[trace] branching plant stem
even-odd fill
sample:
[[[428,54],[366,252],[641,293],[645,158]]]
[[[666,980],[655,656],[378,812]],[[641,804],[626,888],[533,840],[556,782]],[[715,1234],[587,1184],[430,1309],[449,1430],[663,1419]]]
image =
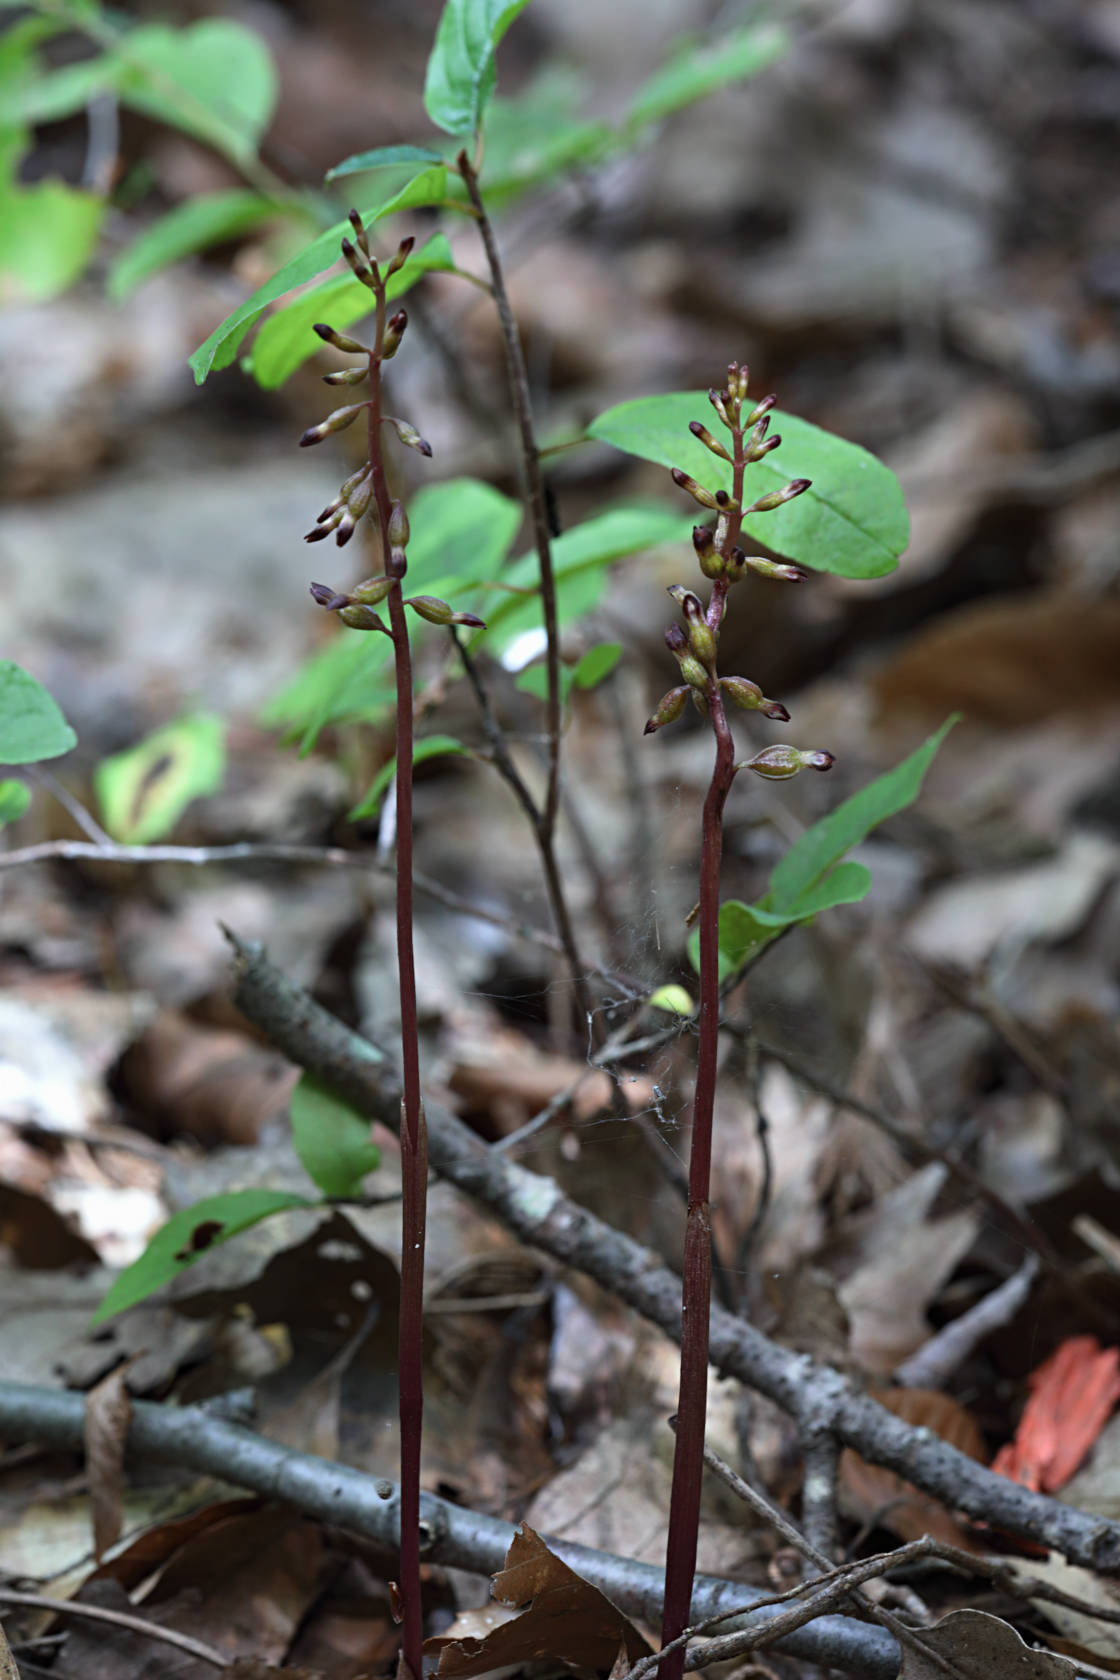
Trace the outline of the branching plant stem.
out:
[[[482,197],[476,169],[464,149],[456,162],[474,212],[489,268],[492,293],[500,323],[511,401],[517,426],[525,494],[539,566],[541,599],[546,635],[547,702],[547,756],[545,797],[542,805],[533,804],[532,824],[540,853],[546,889],[556,929],[562,943],[581,1024],[592,1015],[589,993],[555,850],[555,831],[560,802],[562,707],[558,613],[548,508],[533,422],[528,376],[518,329],[510,301],[495,233]]]

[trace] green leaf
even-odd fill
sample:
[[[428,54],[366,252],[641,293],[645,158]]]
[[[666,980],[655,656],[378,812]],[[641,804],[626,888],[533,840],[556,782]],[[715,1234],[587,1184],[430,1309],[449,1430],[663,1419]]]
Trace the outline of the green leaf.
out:
[[[618,145],[618,136],[603,122],[581,120],[577,114],[586,97],[585,79],[566,70],[550,68],[538,75],[524,91],[512,98],[493,98],[484,118],[485,194],[488,207],[500,206],[535,183],[552,177],[577,164],[594,165]]]
[[[110,296],[120,301],[149,276],[187,256],[237,236],[278,213],[277,203],[249,189],[235,189],[192,197],[158,219],[113,260],[106,285]]]
[[[453,135],[469,139],[479,130],[484,110],[496,84],[495,51],[503,35],[525,6],[528,0],[446,0],[427,69],[424,94],[426,111],[436,126]]]
[[[0,764],[13,765],[31,763],[60,756],[73,748],[78,740],[54,699],[44,687],[13,661],[0,661]]]
[[[442,154],[430,148],[409,144],[400,144],[379,147],[349,157],[327,172],[325,179],[330,182],[352,174],[388,167],[414,163],[440,163],[445,161]]]
[[[666,504],[648,503],[612,509],[564,532],[552,545],[553,569],[558,585],[558,604],[563,600],[569,617],[587,609],[587,594],[564,586],[580,582],[579,573],[600,571],[614,561],[668,542],[689,542],[693,520],[670,509]],[[502,575],[501,583],[534,592],[533,596],[511,595],[488,607],[483,615],[487,620],[486,645],[503,649],[525,630],[543,624],[543,609],[535,592],[539,582],[539,562],[535,551],[519,557]],[[592,599],[596,599],[604,580],[592,582]]]
[[[12,779],[0,780],[0,825],[16,820],[24,814],[30,804],[31,792],[23,782]]]
[[[101,196],[73,188],[58,180],[45,180],[32,187],[22,187],[12,181],[0,182],[0,301],[7,303],[47,301],[70,286],[84,270],[96,245],[105,209]]]
[[[269,304],[288,292],[316,278],[334,265],[340,258],[340,240],[351,232],[349,220],[340,220],[287,261],[274,275],[221,322],[189,359],[197,383],[202,384],[212,370],[227,367],[234,358],[242,340]],[[441,166],[424,171],[386,201],[358,208],[367,224],[401,209],[443,201],[446,190],[446,169]]]
[[[376,811],[382,797],[397,773],[395,757],[379,771],[362,801],[348,813],[349,820],[356,821],[372,816]],[[413,766],[438,756],[472,756],[470,750],[455,738],[447,735],[433,735],[414,743]]]
[[[220,788],[225,768],[224,722],[213,714],[202,713],[186,716],[151,734],[136,746],[100,762],[94,773],[94,785],[106,828],[118,840],[127,844],[147,844],[168,834],[192,800],[208,795]]]
[[[958,718],[954,714],[916,752],[852,796],[802,834],[773,870],[766,907],[781,912],[794,908],[813,890],[839,858],[863,841],[871,830],[918,798],[926,772],[944,738]]]
[[[323,348],[311,329],[316,322],[324,321],[342,331],[373,311],[372,295],[348,272],[307,290],[263,322],[243,366],[265,390],[280,386],[299,366]],[[389,301],[405,293],[427,272],[453,270],[456,264],[445,234],[437,232],[388,280],[386,292]]]
[[[582,689],[591,689],[604,680],[615,669],[622,652],[622,645],[614,643],[603,643],[588,649],[577,664],[574,675],[575,684]]]
[[[370,1136],[370,1121],[304,1072],[292,1094],[290,1108],[293,1143],[305,1170],[326,1197],[351,1197],[359,1194],[364,1177],[380,1164],[380,1151]]]
[[[667,984],[652,992],[647,1001],[650,1006],[658,1009],[684,1017],[689,1017],[694,1014],[696,1006],[692,997],[684,987],[676,984]]]
[[[717,40],[685,41],[639,90],[626,113],[625,124],[634,128],[656,121],[722,87],[754,75],[785,54],[791,45],[791,34],[781,26],[748,24]]]
[[[548,690],[548,675],[547,666],[543,661],[530,665],[518,675],[515,686],[519,691],[527,693],[542,701],[547,700]],[[561,664],[559,675],[560,679],[560,697],[562,706],[566,703],[575,679],[575,671]]]
[[[784,445],[747,470],[746,493],[751,500],[777,489],[794,477],[809,477],[813,488],[775,511],[747,518],[743,528],[751,538],[808,567],[852,578],[877,577],[894,570],[909,538],[909,525],[901,490],[892,472],[868,452],[798,418],[775,410],[772,415],[773,430],[782,436]],[[682,469],[706,487],[731,489],[731,470],[688,432],[689,421],[713,418],[706,392],[682,392],[636,399],[614,407],[596,419],[588,429],[589,435],[641,458]]]
[[[143,1254],[117,1277],[90,1322],[94,1326],[147,1298],[216,1247],[273,1214],[291,1209],[312,1207],[317,1204],[295,1193],[259,1188],[217,1194],[175,1214],[153,1236]]]
[[[272,56],[260,36],[229,19],[209,18],[182,29],[154,23],[131,30],[114,53],[119,67],[115,85],[121,101],[162,123],[170,123],[202,139],[241,165],[255,160],[258,143],[271,118],[279,88]]]
[[[771,925],[757,920],[755,908],[733,898],[720,905],[718,932],[718,975],[721,985],[777,936],[777,930]],[[699,929],[693,928],[687,943],[688,955],[694,969],[699,973]]]
[[[865,897],[871,886],[871,873],[864,865],[851,861],[839,863],[823,878],[797,896],[788,909],[773,909],[773,893],[769,894],[761,903],[751,907],[754,918],[759,925],[779,928],[809,919],[824,910],[843,904],[858,902]]]

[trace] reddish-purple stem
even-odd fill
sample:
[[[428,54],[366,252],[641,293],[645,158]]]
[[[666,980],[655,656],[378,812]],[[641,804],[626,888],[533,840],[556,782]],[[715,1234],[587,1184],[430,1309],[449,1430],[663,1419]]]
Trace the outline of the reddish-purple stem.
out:
[[[396,920],[402,1052],[402,1242],[398,1353],[400,1440],[400,1580],[403,1659],[415,1680],[421,1680],[423,1639],[420,1560],[420,1466],[423,1406],[422,1334],[427,1185],[427,1138],[420,1087],[418,1027],[413,939],[413,833],[412,806],[413,716],[411,652],[401,582],[395,579],[386,601],[395,655],[396,711]],[[370,351],[369,458],[386,570],[391,547],[389,528],[392,511],[381,448],[381,363],[386,311],[384,291],[378,290],[374,347]]]
[[[712,1263],[710,1201],[710,1177],[720,1014],[718,925],[723,810],[735,776],[733,742],[718,681],[709,676],[707,698],[716,745],[716,757],[702,816],[699,911],[699,1011],[697,1072],[692,1109],[687,1219],[683,1263],[681,1361],[662,1622],[662,1646],[679,1637],[688,1626],[698,1541],[704,1458]],[[734,432],[733,503],[741,507],[744,469],[742,434],[737,422]],[[707,618],[710,627],[718,631],[726,604],[727,584],[721,578],[714,582]],[[687,1649],[683,1646],[660,1665],[661,1680],[682,1680]],[[739,540],[741,515],[733,514],[723,551],[726,556]]]

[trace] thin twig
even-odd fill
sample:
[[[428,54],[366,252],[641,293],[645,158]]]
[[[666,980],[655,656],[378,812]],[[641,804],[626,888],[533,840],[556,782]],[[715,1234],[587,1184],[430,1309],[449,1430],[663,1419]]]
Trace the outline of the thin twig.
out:
[[[994,1528],[1043,1543],[1075,1562],[1110,1573],[1120,1570],[1120,1524],[1079,1511],[997,1475],[949,1445],[904,1422],[855,1389],[839,1372],[773,1342],[750,1324],[716,1307],[711,1316],[711,1361],[717,1369],[765,1395],[798,1421],[812,1409],[845,1446]],[[524,1242],[589,1275],[675,1339],[681,1335],[681,1280],[649,1251],[569,1199],[556,1183],[494,1153],[467,1127],[433,1100],[427,1105],[432,1169],[495,1213]],[[234,942],[238,965],[235,998],[242,1011],[277,1047],[361,1112],[394,1128],[399,1122],[400,1085],[377,1048],[344,1026],[269,963],[260,948]]]
[[[943,1327],[897,1368],[894,1380],[904,1387],[942,1389],[976,1346],[994,1330],[1011,1322],[1028,1298],[1039,1268],[1038,1257],[1029,1253],[1014,1274],[983,1297],[969,1310]]]
[[[216,1668],[223,1669],[232,1667],[232,1660],[214,1648],[186,1634],[135,1615],[98,1606],[0,1587],[0,1605],[48,1611],[60,1616],[117,1626],[176,1648]]]

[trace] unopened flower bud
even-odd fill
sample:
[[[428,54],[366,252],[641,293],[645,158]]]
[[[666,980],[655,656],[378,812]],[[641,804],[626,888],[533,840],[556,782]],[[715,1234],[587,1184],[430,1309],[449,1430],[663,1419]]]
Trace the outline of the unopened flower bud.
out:
[[[698,596],[680,583],[667,587],[667,592],[678,605],[686,618],[690,623],[703,617],[703,605]]]
[[[388,360],[394,356],[401,343],[408,321],[407,310],[401,309],[392,316],[387,323],[382,348],[382,360]]]
[[[798,582],[804,580],[806,573],[795,565],[773,561],[760,556],[743,556],[743,565],[762,577],[783,581]]]
[[[716,658],[717,644],[715,634],[705,621],[702,619],[690,622],[688,634],[690,646],[693,653],[703,666],[709,669],[713,666]]]
[[[664,640],[668,649],[675,657],[686,653],[688,649],[687,637],[679,625],[672,625],[665,630]]]
[[[394,580],[400,580],[405,576],[407,568],[407,557],[404,549],[399,547],[392,547],[385,563],[387,576]]]
[[[341,242],[341,253],[357,279],[370,290],[374,289],[376,284],[374,274],[363,255],[357,251],[349,239],[344,237]]]
[[[756,684],[747,679],[738,676],[719,678],[720,686],[728,698],[739,708],[759,711],[775,721],[789,721],[789,712],[781,703],[767,699]]]
[[[322,340],[338,350],[352,354],[367,354],[366,347],[350,336],[336,330],[324,323],[314,323],[313,330]]]
[[[394,428],[400,441],[404,444],[415,449],[424,456],[430,458],[432,454],[432,447],[419,433],[416,428],[404,420],[390,416],[384,416],[385,422]]]
[[[782,441],[781,434],[775,433],[756,445],[752,445],[746,452],[746,459],[753,463],[762,459],[768,454],[780,446]]]
[[[403,239],[385,271],[386,280],[402,268],[410,255],[415,243],[415,237],[410,235]]]
[[[373,485],[372,474],[366,474],[350,492],[346,499],[348,508],[355,520],[360,519],[365,513],[371,501],[373,493]]]
[[[372,606],[377,605],[387,597],[392,587],[392,580],[386,576],[381,575],[367,579],[356,585],[350,593],[349,600],[353,603]]]
[[[333,386],[356,386],[368,378],[368,366],[349,369],[337,370],[322,376],[324,383]]]
[[[717,550],[710,528],[703,526],[695,526],[691,535],[700,568],[704,576],[712,580],[724,576],[725,564],[722,554]]]
[[[471,613],[454,611],[449,604],[438,598],[427,596],[418,596],[405,599],[404,605],[411,607],[422,618],[431,623],[443,626],[462,625],[477,628],[484,628],[484,620]]]
[[[777,399],[775,394],[770,394],[760,400],[746,417],[743,426],[748,427],[755,425],[776,403]]]
[[[361,403],[336,410],[316,426],[310,428],[301,436],[299,443],[302,448],[321,442],[325,437],[348,427],[368,405]]]
[[[388,539],[393,548],[406,548],[410,535],[410,528],[407,514],[402,503],[398,500],[392,503],[391,511],[388,525]]]
[[[672,479],[678,486],[689,494],[702,506],[714,510],[719,506],[715,495],[698,484],[695,480],[678,468],[672,468],[671,473]]]
[[[356,241],[358,246],[367,259],[371,259],[371,255],[367,232],[362,221],[360,214],[356,208],[351,208],[348,213],[348,219],[354,232]]]
[[[336,543],[338,547],[345,546],[353,535],[356,528],[357,520],[352,510],[348,508],[343,511],[336,528]]]
[[[317,604],[328,610],[336,610],[348,604],[348,597],[337,592],[330,586],[322,583],[312,582],[309,587],[310,593]]]
[[[729,415],[726,399],[728,395],[713,388],[708,391],[709,401],[721,421],[728,429],[732,429],[732,421]]]
[[[675,721],[679,718],[685,706],[690,690],[686,684],[673,689],[664,695],[645,725],[644,734],[650,734]]]
[[[749,384],[749,367],[745,364],[732,363],[728,367],[728,389],[733,399],[741,402],[746,396]]]
[[[381,631],[390,635],[388,628],[375,611],[369,606],[355,604],[344,607],[339,614],[340,620],[351,628],[368,631]]]
[[[815,750],[802,751],[787,745],[775,745],[762,750],[751,759],[736,765],[736,769],[750,769],[767,779],[778,780],[790,778],[806,767],[820,771],[828,771],[835,761],[833,755],[827,751]]]
[[[698,421],[694,421],[689,424],[689,429],[693,436],[714,454],[730,464],[732,457],[723,444]]]
[[[807,479],[796,479],[777,491],[765,494],[744,511],[747,515],[758,512],[772,511],[797,497],[810,487],[811,481]]]

